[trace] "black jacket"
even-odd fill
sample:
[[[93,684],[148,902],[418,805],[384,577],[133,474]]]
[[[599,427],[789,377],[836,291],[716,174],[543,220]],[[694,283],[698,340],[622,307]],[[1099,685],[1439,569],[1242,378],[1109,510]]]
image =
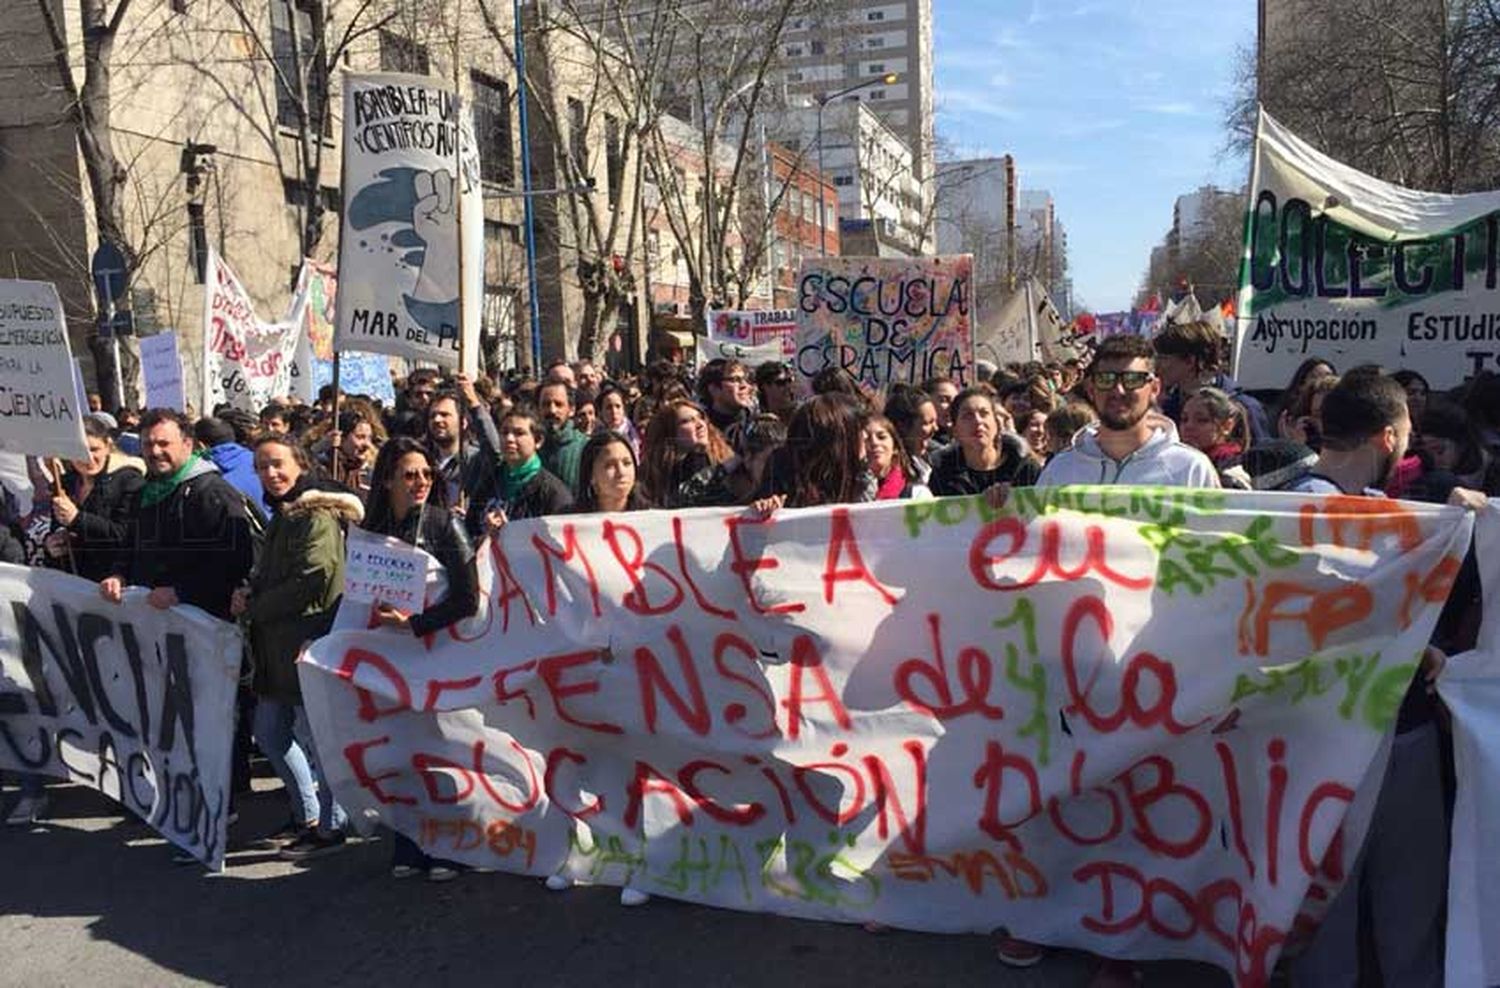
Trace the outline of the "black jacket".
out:
[[[980,494],[995,484],[1008,483],[1019,486],[1033,486],[1041,472],[1035,461],[1027,455],[1020,439],[1008,433],[1001,433],[1002,460],[994,470],[978,471],[968,466],[961,446],[956,442],[938,451],[932,458],[932,470],[928,484],[934,495],[941,497]]]
[[[257,510],[207,460],[200,460],[197,469],[164,499],[148,507],[142,507],[140,490],[131,498],[132,514],[128,533],[110,574],[124,578],[127,584],[152,588],[173,586],[179,601],[199,607],[222,620],[230,620],[229,605],[232,592],[246,580],[254,563],[255,547],[251,525],[263,526],[264,520],[249,513]]]
[[[419,637],[438,631],[477,613],[479,592],[475,552],[461,521],[446,509],[427,505],[419,511],[411,511],[404,520],[391,526],[393,530],[377,533],[391,536],[432,554],[446,572],[448,588],[443,600],[410,618],[411,630]]]
[[[72,555],[77,575],[96,583],[112,574],[116,559],[125,548],[132,514],[136,507],[144,477],[138,469],[111,462],[105,472],[97,476],[87,498],[79,505],[79,513],[66,529],[72,537]],[[77,478],[69,474],[64,485],[71,491],[76,490]]]
[[[567,513],[574,506],[574,497],[564,482],[546,469],[542,469],[521,490],[514,498],[499,504],[510,521]],[[470,500],[465,523],[470,538],[477,541],[486,533],[485,512],[500,498],[496,492],[483,499],[475,498]]]

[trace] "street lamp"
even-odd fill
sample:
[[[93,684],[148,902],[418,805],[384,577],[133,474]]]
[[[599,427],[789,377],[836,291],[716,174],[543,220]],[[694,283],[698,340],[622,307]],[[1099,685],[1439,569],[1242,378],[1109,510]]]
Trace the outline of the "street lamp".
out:
[[[865,81],[830,94],[814,97],[817,104],[816,126],[817,130],[818,166],[820,184],[819,195],[820,255],[826,257],[827,253],[826,199],[821,184],[825,179],[823,149],[823,111],[828,103],[862,90],[878,85],[894,85],[899,79],[899,73],[889,73],[879,78]]]

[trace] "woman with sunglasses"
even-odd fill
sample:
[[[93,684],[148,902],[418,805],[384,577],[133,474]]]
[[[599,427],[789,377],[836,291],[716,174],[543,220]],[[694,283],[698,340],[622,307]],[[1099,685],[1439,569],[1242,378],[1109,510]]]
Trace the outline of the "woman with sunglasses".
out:
[[[430,553],[445,572],[447,591],[441,600],[410,616],[383,604],[376,611],[379,626],[420,637],[439,631],[475,614],[478,608],[478,579],[474,551],[461,519],[449,511],[445,503],[445,484],[435,482],[438,468],[425,445],[409,437],[395,437],[382,448],[374,466],[365,527],[373,533],[392,537]],[[415,842],[398,833],[394,837],[392,876],[401,879],[425,872],[430,881],[441,882],[457,877],[460,865],[424,854]]]
[[[980,384],[958,392],[950,407],[954,443],[938,452],[933,459],[930,486],[936,496],[957,496],[979,494],[997,485],[1029,486],[1035,483],[1040,469],[1035,460],[1029,456],[1021,439],[1004,428],[1010,417],[1000,408],[993,390]]]

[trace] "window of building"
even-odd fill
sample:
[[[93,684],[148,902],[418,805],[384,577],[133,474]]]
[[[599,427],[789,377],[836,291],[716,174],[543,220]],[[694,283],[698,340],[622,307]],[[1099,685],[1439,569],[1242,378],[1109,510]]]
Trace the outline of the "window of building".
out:
[[[883,75],[886,71],[886,64],[882,62],[870,62],[867,67],[867,74],[872,75]]]
[[[430,60],[427,47],[403,35],[382,29],[379,34],[380,70],[391,72],[402,72],[426,75],[430,73]]]
[[[882,89],[874,89],[869,92],[868,98],[871,100],[882,100],[886,99],[886,91]]]
[[[834,177],[833,184],[838,187],[850,187],[855,183],[852,175],[839,175]]]
[[[877,10],[868,12],[866,19],[871,22],[882,21],[885,19],[885,12]]]
[[[624,153],[621,122],[616,116],[605,114],[605,131],[607,178],[609,201],[611,206],[619,202],[624,176]]]
[[[209,248],[204,205],[200,202],[189,202],[187,206],[188,210],[188,262],[194,276],[194,283],[203,285],[206,275],[206,266]]]
[[[574,166],[580,175],[586,175],[588,159],[587,138],[587,124],[585,106],[581,100],[570,97],[567,101],[567,108],[569,131],[569,148]]]
[[[272,0],[270,7],[271,17],[271,44],[275,75],[277,125],[285,127],[298,127],[301,123],[298,108],[297,87],[300,81],[306,87],[307,111],[310,118],[326,114],[327,70],[322,61],[318,42],[314,35],[311,13],[288,0]],[[331,119],[323,119],[323,131],[330,132]],[[309,124],[316,127],[316,120],[309,119]],[[294,49],[300,49],[300,58]]]
[[[826,43],[821,40],[812,40],[810,43],[810,50],[812,55],[821,55],[826,53]]]
[[[878,35],[867,38],[865,43],[867,48],[874,49],[885,47],[885,39]]]
[[[788,71],[786,78],[789,83],[797,83],[803,81],[804,75],[801,71]]]
[[[483,181],[510,187],[516,182],[509,84],[474,70],[471,74],[474,110],[474,127],[480,156],[481,176]]]
[[[306,183],[293,178],[282,176],[284,201],[288,206],[304,207],[308,201]],[[325,186],[319,189],[319,201],[324,210],[336,213],[341,210],[341,200],[339,190]]]
[[[800,57],[804,53],[802,45],[798,44],[789,44],[784,47],[784,52],[787,57]]]

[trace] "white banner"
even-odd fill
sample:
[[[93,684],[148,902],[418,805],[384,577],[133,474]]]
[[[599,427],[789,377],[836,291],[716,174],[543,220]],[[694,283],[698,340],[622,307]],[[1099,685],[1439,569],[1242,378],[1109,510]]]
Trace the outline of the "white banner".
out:
[[[1475,531],[1475,547],[1485,601],[1483,620],[1475,650],[1449,659],[1439,683],[1439,692],[1452,717],[1453,748],[1458,785],[1452,819],[1447,926],[1446,984],[1455,988],[1482,988],[1500,983],[1500,939],[1495,934],[1500,928],[1500,857],[1495,853],[1494,825],[1500,818],[1500,719],[1500,501],[1478,515]]]
[[[789,361],[796,355],[796,309],[762,310],[718,310],[708,309],[706,313],[707,335],[710,340],[746,346],[755,346],[775,342],[781,345],[781,359]]]
[[[975,359],[986,359],[1000,367],[1012,362],[1023,363],[1036,359],[1038,353],[1035,309],[1029,277],[1021,288],[1010,294],[995,317],[975,330]]]
[[[1468,544],[1472,517],[1458,510],[1361,499],[1190,490],[1016,489],[1008,512],[994,516],[975,498],[779,512],[769,520],[718,510],[515,521],[481,551],[482,608],[475,618],[422,641],[392,630],[363,631],[368,605],[307,651],[300,671],[311,721],[340,800],[357,813],[377,814],[434,855],[536,875],[554,874],[731,908],[941,932],[1011,931],[1019,937],[1122,957],[1201,959],[1232,971],[1243,985],[1263,984],[1295,923],[1314,922],[1358,850],[1381,767],[1375,762],[1439,613],[1429,589],[1457,566]]]
[[[0,450],[42,456],[87,459],[87,450],[81,420],[87,409],[78,404],[71,351],[62,306],[54,285],[43,282],[0,279]]]
[[[163,611],[147,605],[145,589],[129,589],[122,605],[104,602],[97,584],[60,572],[0,564],[0,696],[0,768],[48,775],[93,787],[128,808],[173,843],[215,870],[222,868],[231,785],[230,761],[241,650],[238,629],[186,605]]]
[[[1457,196],[1408,190],[1359,172],[1320,153],[1262,111],[1256,141],[1239,307],[1235,375],[1248,388],[1283,388],[1300,364],[1310,356],[1331,360],[1342,370],[1364,362],[1421,372],[1436,389],[1449,389],[1482,370],[1500,370],[1500,191]]]
[[[478,372],[480,310],[483,291],[483,209],[477,145],[467,107],[434,77],[394,74],[344,74],[344,212],[340,250],[334,347],[395,355],[450,367],[458,366],[471,375]]]
[[[146,394],[146,404],[148,408],[164,407],[184,411],[186,406],[182,367],[175,333],[168,331],[140,338],[140,358]]]
[[[205,330],[203,415],[210,415],[217,405],[227,402],[236,408],[256,414],[274,399],[285,398],[294,392],[293,374],[297,347],[302,330],[301,312],[294,310],[286,319],[275,323],[262,322],[255,314],[253,302],[224,260],[211,250],[206,263],[204,325]]]

